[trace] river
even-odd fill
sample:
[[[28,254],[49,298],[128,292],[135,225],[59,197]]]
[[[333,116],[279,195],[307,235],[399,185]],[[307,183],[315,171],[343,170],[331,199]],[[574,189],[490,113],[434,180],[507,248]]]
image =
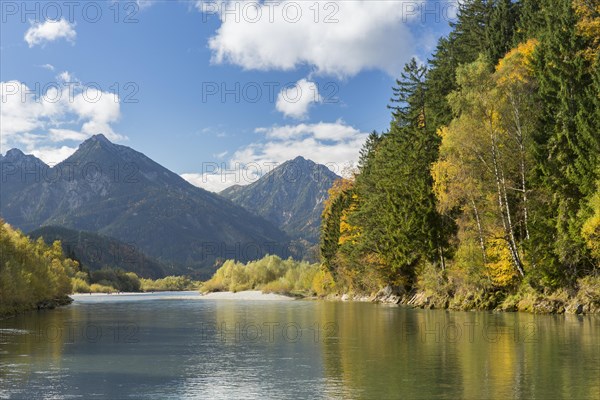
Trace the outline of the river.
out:
[[[205,300],[192,293],[163,293],[159,294],[78,296],[72,305],[58,309],[33,312],[0,322],[0,399],[9,399],[252,399],[598,399],[600,394],[600,318],[596,316],[534,315],[521,313],[451,312],[440,310],[418,310],[380,304],[299,300],[279,301]]]

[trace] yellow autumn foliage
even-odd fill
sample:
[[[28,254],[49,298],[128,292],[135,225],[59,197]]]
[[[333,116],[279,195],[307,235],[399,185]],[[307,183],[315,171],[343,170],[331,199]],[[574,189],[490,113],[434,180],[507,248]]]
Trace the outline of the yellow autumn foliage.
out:
[[[502,238],[496,238],[498,237],[488,240],[486,247],[486,253],[488,261],[486,267],[489,276],[493,284],[498,287],[508,287],[513,285],[517,282],[518,277],[511,260],[511,256],[506,241]]]
[[[590,203],[593,213],[591,217],[587,219],[582,228],[582,235],[585,240],[588,247],[600,265],[600,192],[599,190],[592,199]]]
[[[534,52],[539,42],[535,39],[531,39],[526,42],[518,45],[518,46],[507,53],[506,56],[499,61],[496,67],[497,84],[500,86],[510,83],[511,84],[518,82],[526,83],[533,74],[532,57]]]
[[[583,55],[587,60],[592,61],[596,60],[600,51],[600,2],[585,0],[573,0],[573,6],[576,13],[579,18],[577,25],[578,34],[590,41],[590,45],[583,53]]]
[[[341,178],[334,181],[332,186],[328,191],[328,196],[324,203],[323,217],[330,215],[332,205],[336,200],[339,197],[345,192],[351,190],[354,185],[354,181],[350,179]]]
[[[352,196],[353,201],[351,205],[346,209],[342,213],[340,220],[340,230],[339,245],[349,242],[350,243],[355,243],[357,239],[360,235],[360,231],[358,227],[353,225],[348,222],[349,215],[356,210],[358,197],[355,193]]]
[[[331,292],[335,285],[333,277],[329,271],[324,268],[320,268],[316,273],[313,278],[311,287],[314,292],[317,296],[323,296]]]

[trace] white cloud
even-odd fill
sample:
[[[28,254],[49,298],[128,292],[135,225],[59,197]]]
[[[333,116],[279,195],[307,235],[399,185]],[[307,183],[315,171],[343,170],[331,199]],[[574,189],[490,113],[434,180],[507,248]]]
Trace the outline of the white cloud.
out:
[[[266,140],[251,144],[233,154],[233,159],[242,163],[253,162],[263,163],[274,162],[281,163],[300,155],[319,163],[327,165],[338,174],[344,167],[357,161],[359,152],[368,134],[348,125],[343,120],[339,120],[334,123],[321,122],[312,124],[306,124],[279,126],[268,128],[260,128],[256,131],[264,133]]]
[[[136,0],[136,2],[138,6],[140,9],[144,9],[149,7],[153,5],[156,1],[154,0]]]
[[[400,72],[403,65],[415,52],[417,44],[407,24],[413,20],[420,20],[420,13],[414,10],[427,1],[401,0],[307,1],[283,0],[279,2],[258,2],[254,0],[231,0],[213,1],[201,0],[196,3],[197,9],[206,14],[218,14],[222,23],[208,44],[213,54],[212,61],[216,63],[228,62],[247,69],[266,70],[291,70],[302,65],[310,65],[320,75],[351,76],[364,70],[375,69],[383,70],[394,76]]]
[[[54,71],[55,69],[55,67],[51,64],[43,64],[45,65],[41,65],[40,67],[46,69],[50,71]]]
[[[62,146],[60,147],[43,147],[27,151],[31,154],[40,159],[50,166],[57,164],[64,160],[73,154],[77,149],[77,147]]]
[[[348,125],[342,119],[332,123],[322,122],[311,124],[276,126],[268,128],[258,128],[254,131],[264,134],[264,139],[239,149],[233,154],[228,162],[209,165],[205,164],[205,170],[200,173],[186,173],[181,176],[191,183],[207,190],[218,192],[234,184],[246,185],[252,183],[279,164],[299,156],[327,166],[335,173],[341,174],[347,169],[356,165],[360,150],[368,134]]]
[[[69,105],[72,111],[78,115],[80,119],[87,120],[82,126],[81,131],[89,136],[101,133],[105,135],[109,140],[122,140],[124,137],[114,132],[110,124],[119,120],[120,116],[120,104],[118,95],[102,91],[91,87],[84,89],[84,91],[75,96],[73,100]]]
[[[313,82],[309,81],[306,79],[301,79],[292,86],[283,88],[278,95],[276,105],[276,109],[281,112],[287,117],[290,117],[298,119],[303,119],[307,117],[309,108],[312,103],[318,103],[322,101],[318,91],[318,86]]]
[[[120,106],[119,99],[116,95],[93,88],[82,88],[77,90],[72,99],[66,86],[61,90],[51,86],[46,93],[36,93],[20,81],[0,82],[1,105],[0,110],[0,146],[4,148],[10,145],[39,156],[44,162],[54,162],[62,157],[67,158],[73,148],[61,142],[70,141],[79,142],[95,134],[102,133],[115,142],[126,138],[115,132],[111,125],[120,119]]]
[[[257,128],[254,132],[264,133],[266,137],[271,139],[288,140],[312,136],[319,140],[343,141],[348,138],[353,137],[360,132],[351,126],[345,124],[341,119],[333,123],[328,123],[322,122],[314,124],[300,124],[294,125],[276,126],[268,128]]]
[[[36,45],[40,45],[60,39],[64,39],[72,43],[74,43],[76,36],[75,26],[63,18],[57,21],[49,20],[42,23],[40,22],[33,22],[25,34],[24,39],[28,44],[30,48]]]
[[[58,113],[58,104],[49,102],[43,96],[38,99],[33,99],[31,95],[25,95],[31,91],[26,85],[18,81],[0,82],[0,94],[2,107],[0,109],[0,132],[2,141],[19,133],[27,133],[42,127],[45,121]],[[48,97],[51,97],[51,92]]]
[[[49,129],[50,137],[49,137],[52,142],[60,142],[68,140],[79,141],[83,141],[88,138],[88,135],[82,133],[78,131],[67,129],[62,129],[53,128]]]
[[[64,71],[55,77],[58,79],[58,80],[64,83],[68,83],[79,82],[69,71]]]
[[[209,191],[217,193],[233,185],[242,183],[246,184],[252,182],[240,179],[241,174],[241,170],[233,174],[222,174],[213,172],[209,173],[187,173],[181,174],[181,177],[193,185]],[[252,179],[254,182],[257,178]]]

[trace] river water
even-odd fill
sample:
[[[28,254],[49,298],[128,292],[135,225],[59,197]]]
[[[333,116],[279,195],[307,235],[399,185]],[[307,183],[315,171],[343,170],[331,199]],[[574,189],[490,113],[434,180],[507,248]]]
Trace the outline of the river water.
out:
[[[266,399],[600,399],[600,317],[581,317],[569,315],[552,316],[517,313],[453,312],[438,310],[419,310],[378,304],[313,301],[252,301],[199,299],[196,294],[165,293],[125,296],[78,296],[72,305],[60,309],[34,312],[0,322],[0,399]]]

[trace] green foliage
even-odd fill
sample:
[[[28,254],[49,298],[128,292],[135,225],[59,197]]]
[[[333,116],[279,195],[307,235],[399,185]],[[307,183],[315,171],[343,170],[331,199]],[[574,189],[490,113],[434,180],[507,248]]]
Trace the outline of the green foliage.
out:
[[[189,278],[184,276],[169,276],[155,280],[138,277],[135,273],[111,268],[104,268],[98,271],[94,271],[89,274],[81,272],[76,273],[72,280],[73,292],[78,293],[102,293],[125,292],[148,292],[198,290],[199,282],[193,281]]]
[[[432,180],[429,170],[437,155],[439,140],[434,127],[429,124],[428,113],[426,75],[428,70],[413,59],[407,64],[394,92],[391,106],[393,119],[389,131],[381,136],[374,134],[370,136],[361,153],[360,168],[352,191],[341,192],[336,198],[332,198],[332,213],[325,214],[323,242],[332,246],[323,248],[324,264],[329,267],[341,285],[351,290],[371,290],[374,284],[391,284],[409,287],[414,283],[416,266],[423,260],[438,262],[443,266],[445,242],[443,226],[444,219],[438,215],[432,190]],[[351,231],[350,240],[345,240],[341,234],[345,223],[350,227],[345,231]],[[339,236],[328,237],[330,230]]]
[[[340,240],[342,236],[342,218],[345,210],[349,209],[355,201],[354,196],[354,182],[348,179],[340,179],[335,181],[328,193],[328,197],[325,202],[322,216],[320,252],[323,264],[334,275],[338,269],[336,262],[336,258],[340,245]]]
[[[310,295],[324,293],[328,284],[326,277],[326,273],[322,271],[319,265],[295,261],[291,259],[283,260],[277,256],[270,256],[244,264],[231,260],[226,261],[215,273],[212,278],[204,283],[201,288],[203,292],[226,291],[236,292],[246,290],[261,290],[267,292]]]
[[[519,19],[520,3],[515,4],[508,0],[473,0],[459,3],[457,21],[452,24],[453,30],[448,36],[440,39],[436,49],[429,61],[429,69],[426,80],[427,86],[426,100],[429,124],[434,130],[449,123],[452,118],[451,109],[446,97],[457,88],[456,75],[457,69],[460,65],[474,62],[482,53],[487,55],[492,65],[509,50],[514,43]]]
[[[141,282],[139,277],[135,273],[122,271],[124,270],[105,268],[97,271],[92,271],[90,274],[90,281],[92,285],[97,283],[103,286],[109,286],[120,292],[137,292],[141,291]]]
[[[532,231],[534,262],[542,267],[541,273],[545,280],[555,285],[573,284],[577,277],[590,272],[595,266],[581,233],[584,220],[582,211],[587,205],[587,199],[593,194],[598,176],[598,166],[600,162],[600,104],[598,100],[599,92],[594,84],[591,63],[585,56],[586,50],[592,44],[578,33],[577,26],[578,18],[570,0],[548,1],[541,1],[544,20],[539,36],[540,43],[534,55],[534,69],[539,85],[538,94],[542,100],[541,125],[535,136],[536,144],[536,183],[544,197],[537,207],[532,210],[541,228]]]
[[[75,276],[72,280],[72,289],[73,293],[87,293],[91,292],[91,288],[89,284],[86,280],[76,277]]]
[[[40,304],[46,302],[64,299],[71,291],[71,284],[70,277],[74,275],[78,268],[78,263],[64,257],[60,243],[56,242],[49,246],[40,239],[32,241],[20,232],[13,229],[7,224],[0,220],[0,315],[9,314],[34,308]]]
[[[584,221],[582,229],[582,235],[590,251],[597,262],[596,269],[600,269],[600,185],[599,183],[597,192],[594,194],[589,203],[590,217]]]
[[[93,283],[95,284],[90,285],[90,290],[88,290],[92,293],[99,293],[110,294],[118,291],[111,285],[107,285],[98,283]],[[105,282],[108,283],[110,282]]]
[[[516,31],[516,23],[518,19],[518,4],[510,0],[497,0],[495,5],[490,13],[489,23],[486,30],[486,38],[488,43],[487,54],[488,58],[494,62],[501,59],[513,47]]]
[[[190,278],[181,276],[169,276],[167,277],[155,280],[147,279],[141,279],[141,289],[143,292],[168,291],[180,291],[197,290],[200,282],[192,281]]]
[[[371,135],[361,152],[358,172],[343,191],[340,184],[332,190],[323,218],[321,248],[323,264],[331,271],[337,290],[372,292],[378,286],[394,284],[426,293],[426,303],[463,309],[495,307],[508,294],[506,306],[534,310],[559,310],[570,305],[566,301],[586,279],[597,276],[600,265],[600,197],[598,189],[600,167],[600,6],[584,0],[476,0],[460,3],[458,17],[449,36],[441,39],[426,67],[409,61],[393,89],[392,122],[388,133]]]

